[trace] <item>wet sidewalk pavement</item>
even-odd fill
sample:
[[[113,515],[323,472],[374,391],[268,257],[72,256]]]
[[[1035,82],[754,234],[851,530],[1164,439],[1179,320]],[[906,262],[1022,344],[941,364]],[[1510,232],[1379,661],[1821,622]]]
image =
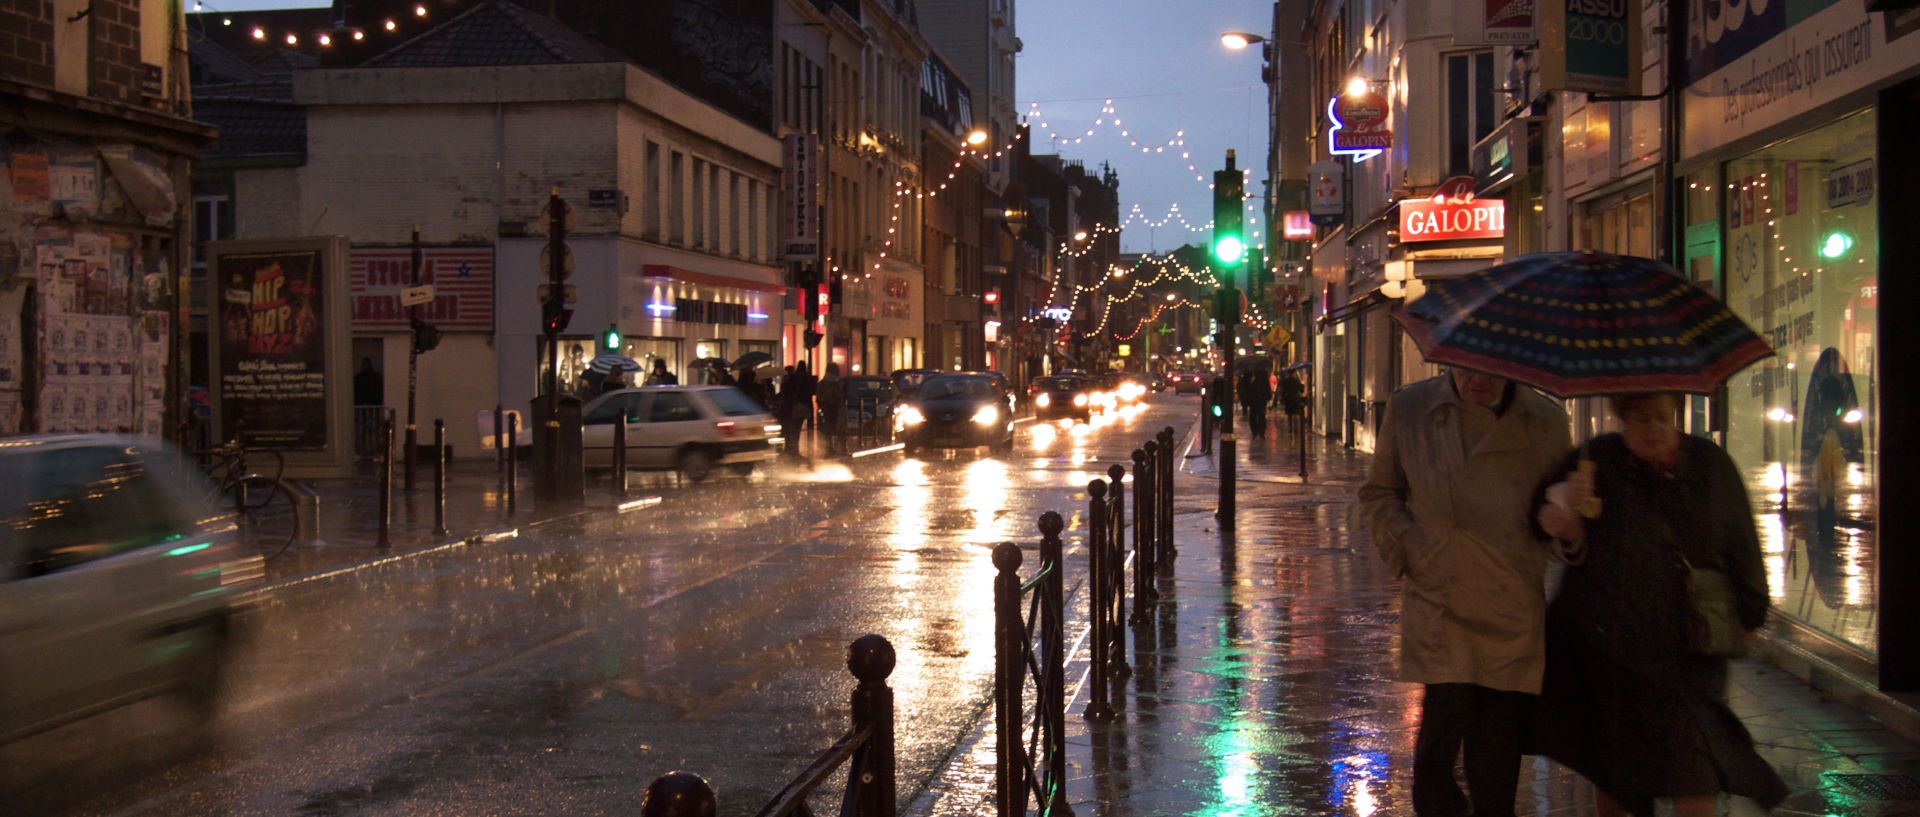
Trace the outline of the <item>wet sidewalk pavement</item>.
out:
[[[1300,481],[1296,437],[1240,438],[1237,532],[1223,535],[1214,521],[1218,472],[1211,456],[1186,457],[1195,441],[1190,431],[1180,444],[1176,500],[1176,560],[1150,623],[1128,633],[1133,674],[1112,686],[1116,718],[1090,722],[1081,715],[1088,701],[1084,624],[1069,614],[1069,702],[1067,722],[1070,803],[1076,815],[1389,815],[1411,817],[1410,766],[1419,710],[1420,688],[1396,680],[1398,592],[1352,511],[1368,458],[1324,439],[1308,437],[1308,479]],[[1849,706],[1824,700],[1797,677],[1755,658],[1734,661],[1729,700],[1794,792],[1774,814],[1849,817],[1920,814],[1920,748]],[[960,747],[930,787],[905,813],[916,817],[992,814],[992,736],[982,731]],[[1591,787],[1551,761],[1529,756],[1522,771],[1519,815],[1594,815]],[[1729,797],[1722,814],[1761,814],[1752,802]]]

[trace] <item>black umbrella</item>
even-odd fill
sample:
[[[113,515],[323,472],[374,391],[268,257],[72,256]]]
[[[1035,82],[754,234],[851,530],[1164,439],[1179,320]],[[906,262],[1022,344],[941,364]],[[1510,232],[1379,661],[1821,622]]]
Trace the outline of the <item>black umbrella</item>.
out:
[[[705,358],[699,358],[687,364],[689,369],[700,369],[707,368],[724,369],[728,368],[728,363],[725,359],[714,357],[709,357]]]
[[[752,369],[772,361],[772,356],[765,351],[754,350],[745,353],[735,360],[729,368],[734,369]]]

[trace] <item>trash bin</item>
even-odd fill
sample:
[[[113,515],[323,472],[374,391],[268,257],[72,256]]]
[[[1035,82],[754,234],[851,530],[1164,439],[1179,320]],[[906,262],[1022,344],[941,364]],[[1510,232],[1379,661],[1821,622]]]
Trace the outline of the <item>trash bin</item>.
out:
[[[563,395],[556,400],[553,414],[549,417],[546,397],[537,395],[531,402],[532,428],[528,429],[533,442],[535,495],[537,501],[564,504],[578,504],[584,502],[584,483],[582,417],[582,402],[577,396]]]

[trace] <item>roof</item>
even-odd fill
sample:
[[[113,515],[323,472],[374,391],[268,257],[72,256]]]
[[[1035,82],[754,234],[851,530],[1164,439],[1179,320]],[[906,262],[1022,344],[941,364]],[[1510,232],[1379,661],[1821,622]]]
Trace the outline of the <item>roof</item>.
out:
[[[365,67],[441,67],[527,65],[571,63],[628,62],[624,55],[551,18],[502,0],[487,0],[414,38],[368,60]]]
[[[304,155],[307,147],[307,124],[304,110],[290,101],[237,97],[215,98],[196,96],[194,114],[196,120],[217,126],[219,130],[218,143],[201,153],[203,160],[266,156]]]

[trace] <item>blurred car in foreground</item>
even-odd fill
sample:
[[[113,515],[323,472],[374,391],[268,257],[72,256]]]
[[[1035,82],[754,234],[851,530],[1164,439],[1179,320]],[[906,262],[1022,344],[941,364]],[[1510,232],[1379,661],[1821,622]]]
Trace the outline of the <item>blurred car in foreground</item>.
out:
[[[0,744],[148,697],[174,691],[202,719],[212,717],[231,643],[230,617],[237,593],[265,576],[261,557],[240,545],[232,516],[212,507],[213,485],[165,442],[118,435],[76,435],[14,438],[0,446]]]
[[[1090,388],[1084,378],[1064,375],[1054,375],[1036,378],[1030,386],[1030,393],[1036,419],[1043,421],[1062,418],[1085,420],[1091,416]]]
[[[1198,394],[1203,390],[1206,382],[1206,376],[1198,372],[1174,372],[1167,376],[1168,382],[1176,394]]]
[[[646,386],[644,387],[607,392],[587,404],[583,410],[583,465],[589,469],[612,469],[613,426],[625,417],[627,465],[631,469],[679,471],[688,481],[702,481],[720,466],[745,475],[758,464],[776,457],[783,442],[781,426],[759,403],[732,386]]]
[[[909,454],[925,448],[966,448],[987,445],[998,451],[1011,451],[1013,443],[1013,420],[1009,396],[993,377],[982,374],[950,374],[927,377],[913,396],[902,401],[895,415],[895,432]]]

